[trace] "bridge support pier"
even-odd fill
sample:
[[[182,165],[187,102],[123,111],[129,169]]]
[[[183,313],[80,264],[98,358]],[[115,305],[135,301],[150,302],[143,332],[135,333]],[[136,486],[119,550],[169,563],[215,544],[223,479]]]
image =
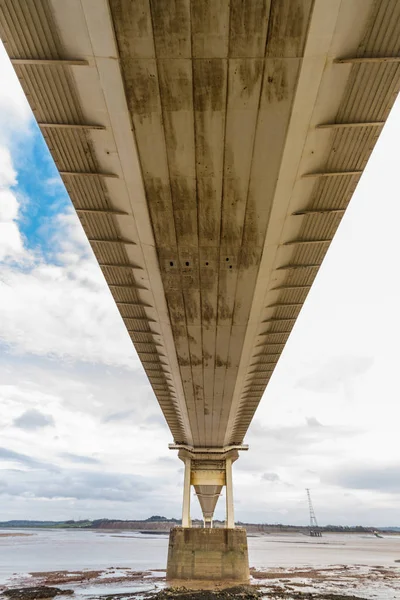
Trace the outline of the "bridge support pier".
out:
[[[170,532],[167,569],[167,580],[177,585],[181,582],[187,584],[189,580],[204,581],[218,581],[238,583],[247,583],[249,579],[249,568],[246,532],[244,528],[192,528],[174,527]]]
[[[221,451],[217,449],[209,453],[201,449],[197,451],[181,448],[178,456],[185,464],[183,492],[182,526],[173,528],[170,533],[167,570],[167,579],[178,585],[180,580],[186,583],[191,580],[216,581],[239,583],[246,583],[249,579],[249,569],[246,530],[242,528],[235,528],[233,495],[232,464],[238,457],[237,450]],[[224,486],[226,487],[226,519],[224,528],[213,528],[213,517],[216,504]],[[193,485],[203,513],[203,527],[192,527],[190,515],[190,493]]]

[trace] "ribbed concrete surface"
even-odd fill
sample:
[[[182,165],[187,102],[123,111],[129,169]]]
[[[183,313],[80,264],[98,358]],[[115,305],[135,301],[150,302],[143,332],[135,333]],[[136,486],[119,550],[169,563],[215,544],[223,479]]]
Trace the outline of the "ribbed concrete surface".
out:
[[[0,34],[95,254],[175,441],[197,447],[220,447],[241,443],[351,198],[400,87],[400,2],[394,0],[177,0],[1,0],[0,5]]]

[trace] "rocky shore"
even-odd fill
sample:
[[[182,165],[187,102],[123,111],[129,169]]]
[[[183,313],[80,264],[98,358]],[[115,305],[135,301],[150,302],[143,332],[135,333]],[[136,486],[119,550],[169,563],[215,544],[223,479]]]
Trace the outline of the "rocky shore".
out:
[[[399,596],[383,596],[389,598],[400,597],[400,589],[399,566],[395,565],[391,568],[376,565],[371,567],[336,565],[331,567],[306,569],[307,568],[277,569],[264,571],[251,568],[251,585],[231,587],[227,584],[216,584],[203,587],[199,582],[178,587],[170,587],[165,580],[165,571],[134,571],[128,568],[111,567],[103,570],[33,572],[19,578],[12,578],[9,584],[0,589],[0,600],[38,600],[57,597],[63,595],[71,595],[78,599],[97,600],[254,600],[268,599],[279,600],[371,600],[380,596],[380,591],[384,588],[399,592]]]
[[[264,599],[279,600],[370,600],[364,596],[359,596],[337,593],[300,592],[286,591],[281,588],[266,590],[259,590],[254,586],[238,586],[219,590],[193,590],[183,587],[166,589],[155,593],[141,591],[110,594],[97,594],[90,596],[91,600],[165,600],[260,600]],[[75,592],[71,589],[62,589],[44,586],[21,588],[14,588],[0,594],[0,599],[3,595],[4,600],[45,600],[52,599],[59,595],[74,596]]]
[[[191,590],[184,587],[164,589],[156,593],[147,592],[118,594],[109,594],[100,597],[104,600],[119,600],[131,598],[137,598],[149,600],[260,600],[264,598],[290,600],[367,600],[359,596],[336,594],[324,594],[305,592],[286,592],[281,589],[265,592],[259,591],[255,585],[231,587],[219,590]],[[10,600],[45,600],[60,595],[74,595],[74,589],[63,589],[47,586],[34,586],[36,587],[16,588],[4,591],[3,596]]]
[[[46,586],[35,586],[31,587],[17,588],[12,588],[4,591],[2,594],[11,600],[39,600],[43,599],[53,598],[58,595],[73,595],[74,591],[69,589],[65,590],[57,588]]]

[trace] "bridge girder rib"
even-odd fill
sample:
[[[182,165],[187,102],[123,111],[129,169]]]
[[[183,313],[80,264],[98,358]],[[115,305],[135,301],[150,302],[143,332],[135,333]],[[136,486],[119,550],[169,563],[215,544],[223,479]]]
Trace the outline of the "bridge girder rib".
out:
[[[182,0],[171,4],[150,0],[140,12],[133,1],[111,0],[59,2],[55,0],[3,0],[0,7],[1,35],[105,277],[161,405],[175,441],[194,447],[220,447],[242,442],[258,404],[387,117],[400,86],[400,25],[400,5],[396,0],[364,1],[292,0],[289,12],[284,1],[220,2]],[[168,374],[168,386],[150,375],[149,364]],[[167,26],[179,4],[178,30]]]

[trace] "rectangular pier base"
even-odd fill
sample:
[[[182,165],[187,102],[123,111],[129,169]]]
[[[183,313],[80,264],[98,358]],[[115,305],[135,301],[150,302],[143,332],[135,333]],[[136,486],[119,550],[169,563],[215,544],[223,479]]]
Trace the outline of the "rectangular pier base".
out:
[[[170,530],[167,571],[167,580],[183,580],[223,581],[239,583],[247,583],[249,579],[249,566],[246,530],[242,528],[229,529],[189,528],[176,527]]]

